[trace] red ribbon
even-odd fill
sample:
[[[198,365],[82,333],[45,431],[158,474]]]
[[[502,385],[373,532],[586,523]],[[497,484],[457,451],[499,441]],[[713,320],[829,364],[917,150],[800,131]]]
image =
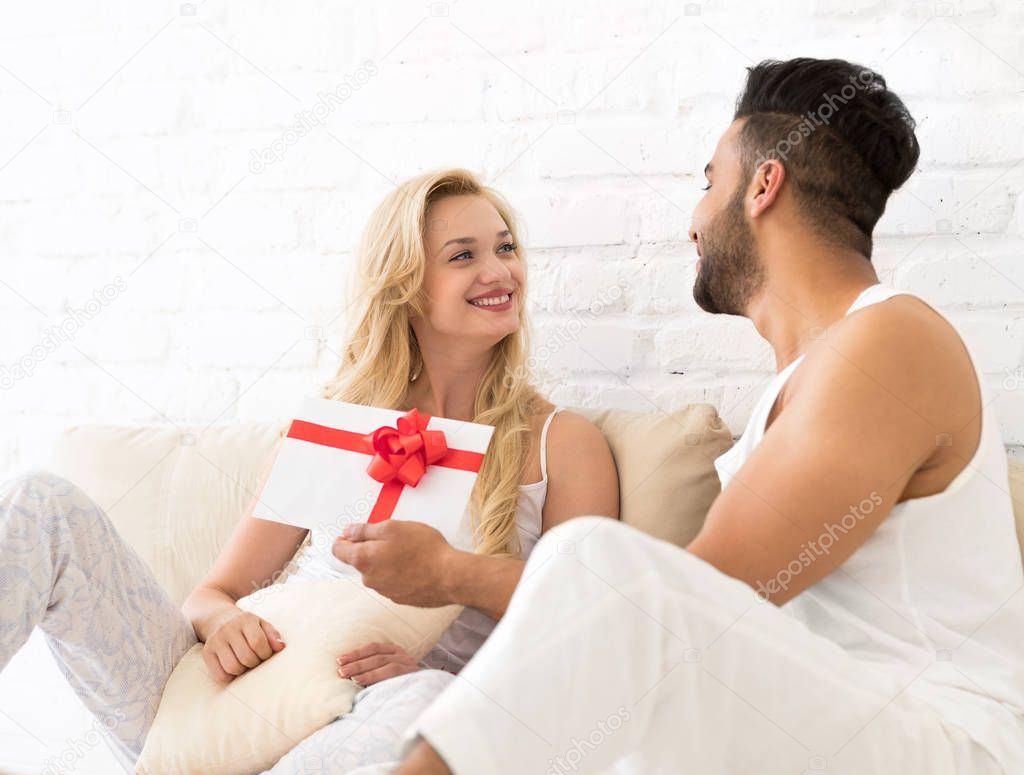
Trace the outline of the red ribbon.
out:
[[[373,523],[390,520],[405,485],[416,487],[431,465],[474,472],[480,471],[484,454],[463,450],[449,449],[443,431],[426,429],[431,417],[413,409],[397,419],[396,427],[383,426],[366,435],[296,419],[290,425],[287,437],[322,445],[372,455],[366,471],[375,480],[384,484],[367,522]]]

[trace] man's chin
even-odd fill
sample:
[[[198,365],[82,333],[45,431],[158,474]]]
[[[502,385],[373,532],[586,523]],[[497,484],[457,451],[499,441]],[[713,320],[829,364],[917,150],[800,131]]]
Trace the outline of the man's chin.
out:
[[[702,282],[699,274],[693,288],[693,297],[697,305],[704,311],[712,314],[716,314],[720,313],[720,309],[715,303],[705,283]]]

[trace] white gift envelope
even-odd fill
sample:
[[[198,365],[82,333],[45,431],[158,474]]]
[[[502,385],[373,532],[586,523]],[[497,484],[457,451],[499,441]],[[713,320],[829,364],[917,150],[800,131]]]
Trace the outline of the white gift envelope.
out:
[[[471,549],[471,536],[467,534],[466,508],[494,428],[490,426],[449,419],[318,398],[307,398],[301,403],[253,511],[255,517],[338,535],[348,524],[396,519],[425,522],[439,530],[449,542],[461,549]]]

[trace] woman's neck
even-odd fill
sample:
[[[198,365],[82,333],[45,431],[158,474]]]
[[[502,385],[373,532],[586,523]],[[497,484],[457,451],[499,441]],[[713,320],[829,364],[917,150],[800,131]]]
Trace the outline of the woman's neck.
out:
[[[423,367],[420,373],[410,385],[406,403],[426,414],[467,421],[473,421],[477,389],[488,367],[491,357],[490,351],[473,355],[422,349]]]

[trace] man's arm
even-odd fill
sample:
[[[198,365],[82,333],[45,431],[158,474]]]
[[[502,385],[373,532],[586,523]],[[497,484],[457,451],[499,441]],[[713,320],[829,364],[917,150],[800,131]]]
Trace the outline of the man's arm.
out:
[[[964,386],[977,384],[956,331],[918,301],[899,297],[855,313],[829,330],[828,337],[801,363],[800,383],[745,464],[711,507],[704,528],[687,549],[729,575],[741,579],[775,604],[783,604],[835,570],[867,540],[899,500],[912,476],[937,457],[937,437],[960,430],[980,408],[979,398]]]

